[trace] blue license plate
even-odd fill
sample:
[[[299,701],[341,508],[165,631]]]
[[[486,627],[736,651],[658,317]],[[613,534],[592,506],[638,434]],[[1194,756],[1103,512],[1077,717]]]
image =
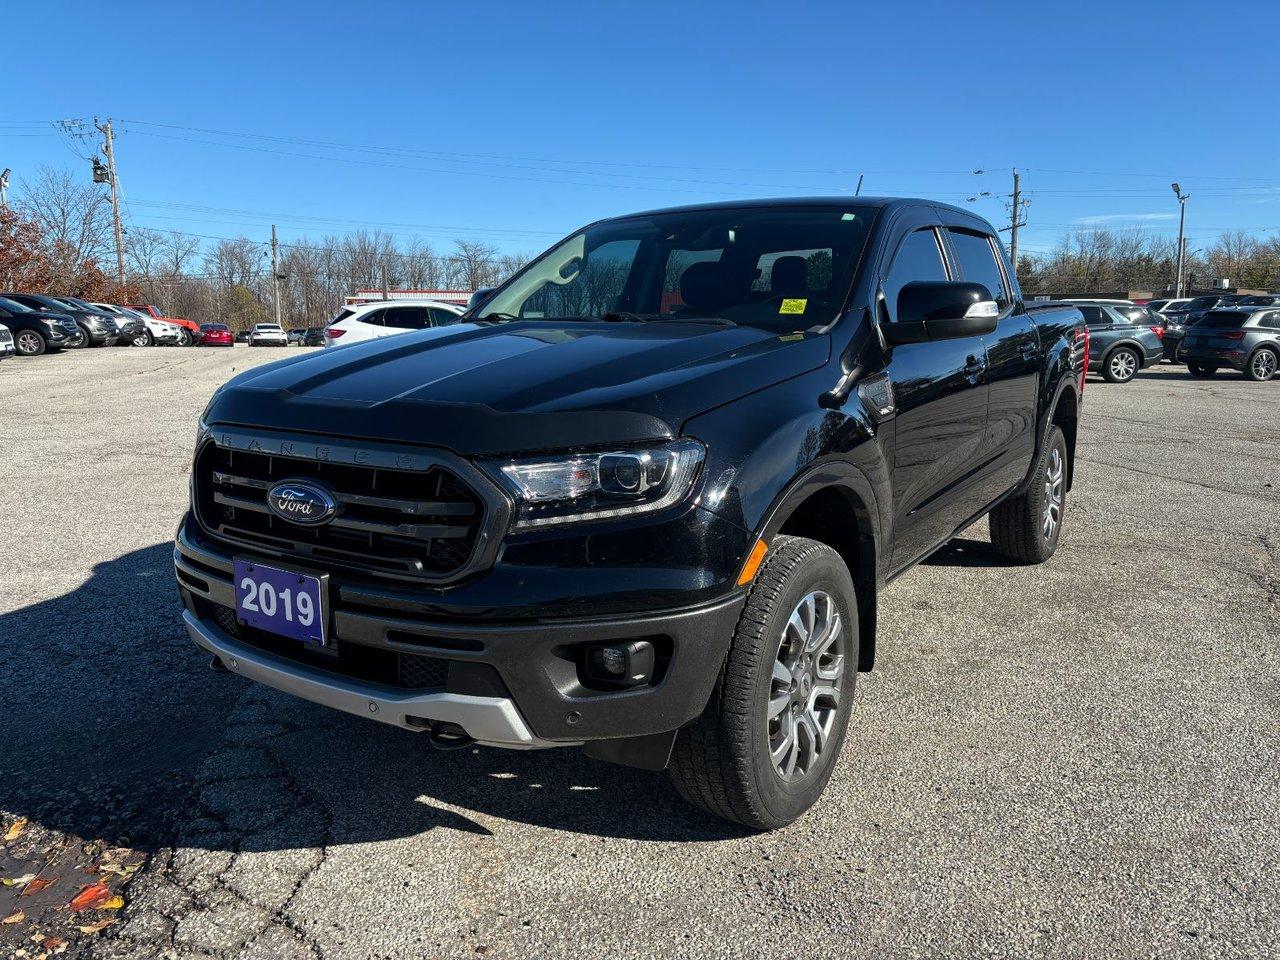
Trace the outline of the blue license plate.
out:
[[[320,577],[272,567],[255,562],[236,559],[234,563],[237,619],[245,625],[304,642],[324,645],[326,641],[327,612],[325,608],[325,588]]]

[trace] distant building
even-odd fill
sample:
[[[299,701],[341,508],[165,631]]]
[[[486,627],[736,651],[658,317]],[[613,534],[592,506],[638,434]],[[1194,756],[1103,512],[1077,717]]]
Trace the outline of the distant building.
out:
[[[387,299],[431,299],[466,306],[473,291],[460,289],[436,289],[416,290],[392,289],[387,292]],[[360,289],[345,298],[346,305],[357,304],[384,299],[382,289]]]

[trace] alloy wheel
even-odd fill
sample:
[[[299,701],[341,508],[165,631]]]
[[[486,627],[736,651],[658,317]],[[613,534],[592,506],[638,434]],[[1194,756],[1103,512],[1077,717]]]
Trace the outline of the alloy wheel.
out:
[[[1110,369],[1113,376],[1119,380],[1126,380],[1131,378],[1136,374],[1137,359],[1134,354],[1126,350],[1116,351],[1110,361]]]
[[[828,747],[842,701],[846,635],[837,605],[830,595],[822,591],[814,591],[807,594],[794,608],[783,630],[773,668],[767,714],[769,748],[773,764],[784,781],[798,781],[817,766]]]
[[[1252,372],[1257,379],[1263,381],[1270,380],[1277,370],[1277,362],[1276,355],[1269,350],[1263,349],[1256,354],[1251,363]]]
[[[1045,486],[1045,499],[1042,514],[1042,532],[1046,541],[1051,541],[1062,519],[1064,468],[1063,458],[1059,449],[1054,448],[1046,465],[1044,482]]]
[[[33,355],[39,352],[40,343],[38,335],[30,331],[24,331],[19,333],[16,342],[16,347],[17,351],[26,355]]]

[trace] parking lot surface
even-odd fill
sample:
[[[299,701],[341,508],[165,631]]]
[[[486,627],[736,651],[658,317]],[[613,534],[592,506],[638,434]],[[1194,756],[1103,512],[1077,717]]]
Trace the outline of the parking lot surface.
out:
[[[826,796],[793,827],[753,836],[684,807],[662,776],[595,763],[574,752],[433,751],[424,738],[310,704],[212,672],[181,629],[169,540],[185,504],[188,462],[197,416],[213,390],[235,370],[282,356],[238,347],[232,350],[96,350],[0,364],[0,807],[6,824],[28,821],[0,858],[0,878],[38,870],[53,883],[38,893],[0,886],[0,917],[24,916],[0,927],[0,947],[37,956],[55,936],[70,954],[110,957],[522,957],[1275,956],[1280,918],[1280,383],[1252,384],[1230,373],[1202,382],[1166,365],[1123,387],[1090,381],[1062,548],[1045,567],[1006,567],[990,550],[984,521],[882,595],[878,668],[860,677],[850,735]],[[65,904],[93,878],[78,868],[105,861],[126,867],[97,874],[125,905],[70,915]],[[97,931],[78,931],[90,918],[116,921]]]

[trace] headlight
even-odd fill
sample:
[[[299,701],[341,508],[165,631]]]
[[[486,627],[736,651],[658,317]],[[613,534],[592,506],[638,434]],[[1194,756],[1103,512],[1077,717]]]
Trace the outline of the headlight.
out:
[[[518,506],[514,528],[518,530],[617,517],[660,510],[681,501],[691,490],[705,455],[705,447],[696,440],[686,438],[659,445],[558,457],[492,462],[484,466],[513,496]]]

